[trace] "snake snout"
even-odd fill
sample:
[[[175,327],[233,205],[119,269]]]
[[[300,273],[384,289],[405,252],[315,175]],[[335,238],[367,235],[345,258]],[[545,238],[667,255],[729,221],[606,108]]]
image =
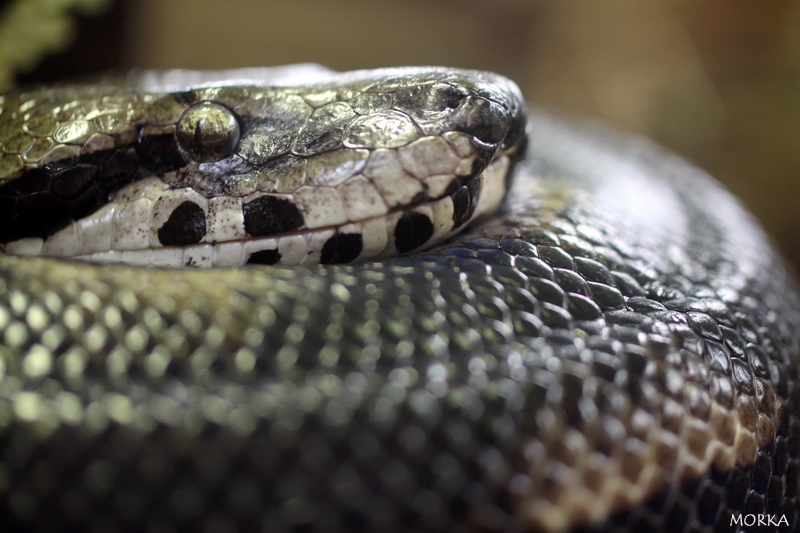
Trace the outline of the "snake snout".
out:
[[[473,135],[483,142],[490,144],[498,144],[504,140],[508,132],[511,121],[511,116],[507,109],[494,102],[479,96],[468,96],[453,114],[454,125],[457,130]]]
[[[526,114],[523,112],[511,115],[511,121],[506,135],[502,144],[502,150],[512,151],[516,156],[521,157],[524,155],[528,144],[527,125]]]

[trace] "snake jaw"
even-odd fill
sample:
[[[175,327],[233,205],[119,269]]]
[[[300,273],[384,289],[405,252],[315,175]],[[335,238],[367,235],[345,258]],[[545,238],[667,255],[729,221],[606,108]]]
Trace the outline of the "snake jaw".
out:
[[[6,245],[7,252],[161,266],[233,266],[250,261],[290,264],[366,261],[429,248],[497,207],[504,193],[511,167],[503,161],[522,151],[518,125],[524,122],[521,96],[512,82],[491,74],[436,68],[367,71],[324,76],[319,83],[304,86],[275,84],[249,85],[206,84],[171,93],[134,93],[133,117],[138,135],[131,151],[139,158],[139,165],[95,196],[112,201],[80,216],[54,223],[38,233],[19,235]],[[102,98],[93,103],[104,114]]]

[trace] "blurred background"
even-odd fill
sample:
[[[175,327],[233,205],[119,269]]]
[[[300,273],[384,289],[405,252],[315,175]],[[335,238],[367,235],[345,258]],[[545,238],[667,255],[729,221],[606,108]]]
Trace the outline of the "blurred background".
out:
[[[564,114],[598,118],[626,131],[642,133],[690,159],[725,183],[758,217],[789,259],[800,266],[800,2],[793,0],[465,0],[47,0],[0,1],[0,58],[29,54],[15,63],[19,81],[28,83],[70,78],[109,69],[146,68],[224,68],[314,61],[338,70],[403,65],[439,65],[493,70],[516,80],[529,100]],[[11,18],[19,15],[19,4],[29,5],[22,28],[42,25],[39,38],[8,30]],[[63,49],[40,60],[22,46],[38,38],[46,40],[44,49]],[[35,10],[46,5],[43,16]]]

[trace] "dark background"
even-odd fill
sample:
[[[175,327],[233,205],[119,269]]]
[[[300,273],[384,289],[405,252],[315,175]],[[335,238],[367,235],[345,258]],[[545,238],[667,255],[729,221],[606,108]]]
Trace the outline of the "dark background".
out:
[[[67,50],[49,57],[20,77],[23,82],[52,81],[110,69],[145,68],[225,68],[311,61],[339,70],[411,64],[432,64],[493,70],[517,80],[528,99],[560,112],[599,118],[624,130],[642,133],[684,155],[725,183],[755,213],[789,259],[800,266],[800,233],[797,214],[800,209],[800,2],[791,0],[444,0],[116,0],[98,17],[79,17],[73,41]]]

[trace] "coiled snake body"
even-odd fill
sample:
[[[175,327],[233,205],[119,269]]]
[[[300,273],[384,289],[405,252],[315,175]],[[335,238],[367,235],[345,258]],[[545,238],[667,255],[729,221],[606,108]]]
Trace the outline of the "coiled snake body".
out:
[[[304,70],[246,71],[223,83],[206,74],[145,74],[123,84],[54,87],[4,95],[0,124],[0,236],[8,255],[0,256],[0,521],[3,530],[150,531],[681,531],[796,530],[800,484],[800,307],[794,282],[756,224],[730,196],[697,169],[641,140],[624,139],[598,128],[571,125],[534,110],[527,115],[530,146],[523,161],[525,113],[516,87],[497,75],[441,69],[395,69],[340,75]],[[517,165],[513,184],[497,214],[511,167]],[[245,262],[274,265],[230,269]]]

